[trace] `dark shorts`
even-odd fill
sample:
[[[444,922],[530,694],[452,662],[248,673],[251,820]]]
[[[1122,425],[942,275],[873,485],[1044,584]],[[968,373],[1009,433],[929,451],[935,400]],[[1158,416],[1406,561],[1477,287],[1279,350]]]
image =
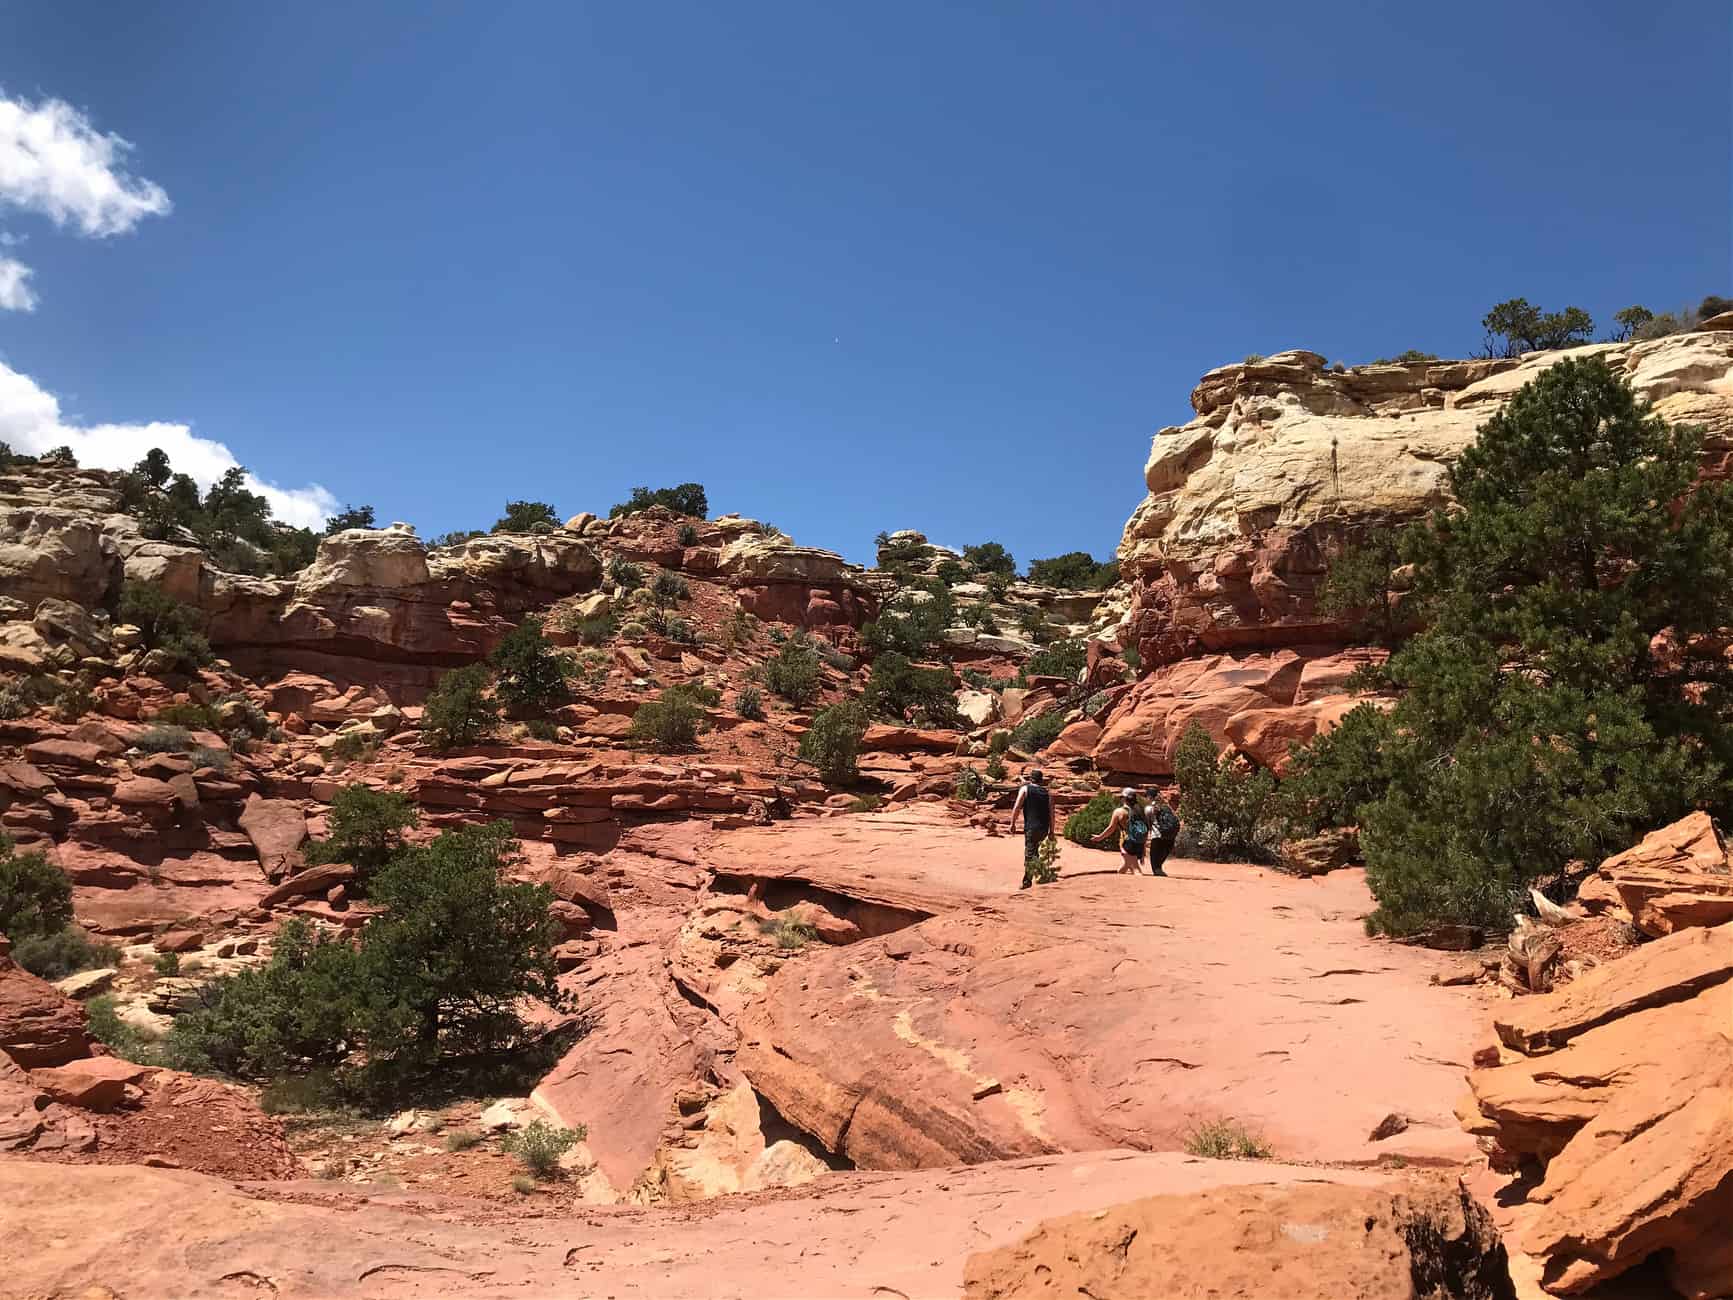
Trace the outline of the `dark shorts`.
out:
[[[1025,838],[1025,861],[1027,862],[1037,857],[1042,843],[1050,836],[1050,828],[1043,827],[1039,829],[1031,828],[1026,825],[1024,834]]]

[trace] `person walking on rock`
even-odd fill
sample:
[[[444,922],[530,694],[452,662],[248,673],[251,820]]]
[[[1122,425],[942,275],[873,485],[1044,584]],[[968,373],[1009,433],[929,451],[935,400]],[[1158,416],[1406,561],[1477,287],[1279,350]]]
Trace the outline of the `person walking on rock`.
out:
[[[1010,813],[1009,829],[1014,835],[1019,814],[1023,815],[1025,849],[1023,879],[1019,889],[1028,889],[1033,882],[1033,867],[1038,860],[1041,844],[1052,834],[1051,797],[1045,786],[1043,773],[1036,768],[1026,772],[1024,783],[1020,786]]]
[[[1149,812],[1135,788],[1127,787],[1121,791],[1121,802],[1115,808],[1107,826],[1090,842],[1101,843],[1118,835],[1121,855],[1120,874],[1139,874],[1139,870],[1150,835]]]
[[[1146,807],[1147,821],[1152,830],[1149,839],[1149,863],[1152,876],[1165,876],[1164,863],[1175,847],[1181,826],[1178,816],[1153,786],[1149,791]]]

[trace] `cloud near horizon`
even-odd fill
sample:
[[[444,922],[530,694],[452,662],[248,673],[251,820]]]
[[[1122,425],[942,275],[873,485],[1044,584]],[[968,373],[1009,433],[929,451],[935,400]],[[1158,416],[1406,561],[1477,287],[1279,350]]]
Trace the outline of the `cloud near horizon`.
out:
[[[58,226],[89,238],[105,238],[129,232],[147,216],[167,214],[173,207],[164,189],[153,182],[132,176],[121,166],[132,145],[118,135],[98,131],[85,115],[62,100],[49,99],[36,104],[0,94],[0,209],[11,208],[43,216]],[[0,310],[33,311],[39,300],[26,281],[31,270],[15,258],[0,258]]]
[[[155,446],[166,452],[175,471],[187,473],[204,490],[240,462],[224,443],[195,435],[187,424],[166,422],[81,425],[64,421],[58,399],[30,378],[0,361],[0,440],[19,452],[35,455],[60,446],[71,446],[81,465],[109,469],[128,469]],[[339,506],[338,498],[318,483],[288,490],[247,474],[247,487],[268,499],[275,519],[297,526],[320,529]]]

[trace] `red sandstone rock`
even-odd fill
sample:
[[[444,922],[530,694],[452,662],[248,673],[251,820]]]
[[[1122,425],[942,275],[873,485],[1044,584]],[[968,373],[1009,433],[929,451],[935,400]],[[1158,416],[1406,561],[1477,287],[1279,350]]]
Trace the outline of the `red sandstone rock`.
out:
[[[1733,875],[1723,841],[1708,815],[1699,811],[1650,834],[1632,848],[1601,863],[1598,875],[1639,929],[1654,937],[1696,926],[1716,926],[1733,919]],[[1591,903],[1598,894],[1590,889]]]
[[[1083,718],[1067,726],[1043,752],[1044,757],[1054,760],[1088,756],[1092,754],[1100,740],[1102,729],[1098,722],[1090,718]]]
[[[955,752],[960,738],[956,732],[924,729],[897,725],[875,724],[867,726],[860,745],[863,752],[951,754]]]
[[[107,754],[101,746],[69,739],[46,739],[27,745],[24,752],[30,762],[47,768],[101,769]]]
[[[53,986],[22,969],[8,957],[0,956],[0,1051],[26,1069],[55,1066],[88,1055],[90,1048],[83,1009],[77,1002],[58,992]]]
[[[1307,703],[1288,706],[1250,709],[1231,715],[1223,726],[1227,740],[1254,762],[1279,774],[1285,772],[1292,746],[1305,744],[1318,735],[1332,731],[1346,714],[1365,701],[1356,697],[1336,695],[1319,697]]]
[[[32,1072],[33,1081],[54,1101],[88,1110],[110,1111],[123,1100],[128,1085],[136,1084],[150,1072],[150,1068],[114,1057],[102,1056],[73,1061],[61,1066],[40,1068]]]
[[[251,794],[237,822],[253,845],[266,879],[274,882],[299,870],[303,861],[300,851],[308,836],[306,818],[299,805],[290,800],[266,799]]]
[[[259,899],[259,907],[273,907],[294,898],[324,894],[353,880],[356,874],[353,865],[340,863],[329,863],[302,870],[284,880]]]
[[[1119,1300],[1268,1300],[1396,1300],[1401,1297],[1451,1297],[1463,1300],[1515,1300],[1505,1249],[1489,1216],[1461,1187],[1438,1180],[1408,1192],[1341,1186],[1218,1188],[1188,1196],[1161,1196],[1044,1223],[1024,1240],[969,1259],[964,1292],[966,1300],[1053,1300],[1058,1296],[1109,1297]]]

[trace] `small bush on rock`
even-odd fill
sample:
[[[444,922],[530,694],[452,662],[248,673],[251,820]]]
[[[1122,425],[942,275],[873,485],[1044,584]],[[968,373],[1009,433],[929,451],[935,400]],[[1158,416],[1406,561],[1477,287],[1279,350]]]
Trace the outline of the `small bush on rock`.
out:
[[[422,720],[423,735],[435,750],[443,751],[476,744],[493,733],[498,723],[500,706],[487,695],[489,673],[485,666],[477,664],[447,671],[438,681],[424,704]]]
[[[563,624],[564,630],[586,646],[602,646],[612,639],[619,627],[615,618],[611,613],[588,618],[568,617]]]
[[[492,533],[527,533],[537,531],[538,525],[546,525],[550,528],[557,527],[560,521],[551,503],[535,501],[512,501],[507,504],[504,515],[492,526]]]
[[[621,556],[615,556],[608,562],[607,573],[609,582],[621,591],[632,592],[642,587],[644,579],[643,567]]]
[[[561,1157],[588,1134],[583,1125],[574,1130],[552,1125],[538,1118],[520,1130],[506,1135],[501,1142],[502,1149],[517,1156],[532,1175],[540,1179],[552,1178],[558,1170]]]
[[[81,971],[118,965],[119,949],[114,945],[93,940],[79,925],[70,924],[57,931],[15,939],[12,956],[19,966],[45,980],[53,981]],[[0,925],[0,931],[12,934]]]
[[[689,523],[683,523],[676,532],[677,543],[684,548],[691,548],[698,544],[699,536],[697,528]]]
[[[957,799],[968,802],[977,802],[986,794],[986,785],[981,774],[972,767],[965,767],[956,776],[954,787],[954,794]]]
[[[858,758],[867,723],[866,711],[858,701],[847,700],[821,710],[800,742],[799,756],[814,766],[821,780],[831,784],[849,784],[858,777]]]
[[[162,753],[183,752],[193,747],[192,734],[183,726],[152,726],[135,736],[131,743],[133,748],[146,753]]]
[[[0,832],[0,931],[15,941],[58,932],[72,924],[73,916],[71,883],[67,876],[39,850],[20,852],[11,836]]]
[[[1068,817],[1063,828],[1064,837],[1077,844],[1100,849],[1116,850],[1118,846],[1110,843],[1091,844],[1092,838],[1103,833],[1120,801],[1119,797],[1111,790],[1101,790],[1082,807]]]
[[[1189,1155],[1208,1159],[1269,1159],[1273,1153],[1271,1148],[1261,1136],[1236,1120],[1223,1118],[1196,1123],[1185,1135],[1184,1148]]]
[[[689,749],[694,745],[705,720],[704,706],[687,690],[677,686],[664,690],[657,699],[639,705],[632,718],[629,734],[635,739],[649,742],[666,751]]]
[[[875,658],[865,696],[865,703],[874,713],[902,722],[914,713],[926,726],[955,727],[959,722],[952,675],[948,669],[918,667],[900,652],[888,651]]]
[[[308,842],[304,855],[308,864],[346,863],[355,867],[358,885],[365,891],[366,882],[405,846],[404,832],[419,825],[419,813],[404,793],[379,791],[358,782],[340,789],[332,798],[326,838]]]
[[[963,560],[981,574],[1001,574],[1007,577],[1014,576],[1017,568],[1015,560],[1002,544],[995,542],[987,542],[976,545],[964,546]]]
[[[701,519],[708,515],[708,501],[704,486],[693,481],[672,487],[653,489],[641,486],[633,488],[628,501],[614,505],[609,512],[611,518],[618,518],[637,513],[655,506],[662,506],[678,514]]]
[[[495,673],[494,692],[510,716],[517,718],[540,717],[571,699],[566,680],[571,670],[570,660],[547,640],[540,617],[530,616],[504,638],[490,659]]]
[[[763,721],[765,716],[762,693],[757,686],[748,685],[741,688],[736,697],[736,712],[740,717],[754,721]]]
[[[1076,639],[1064,639],[1039,649],[1026,663],[1023,671],[1028,676],[1054,676],[1073,682],[1077,680],[1086,665],[1087,653],[1084,643]]]
[[[1065,712],[1061,709],[1052,709],[1039,715],[1021,720],[1009,733],[1009,746],[1023,753],[1032,755],[1038,753],[1052,743],[1065,728]]]
[[[180,603],[153,584],[129,580],[122,584],[118,613],[121,622],[139,626],[144,646],[152,650],[162,650],[172,658],[176,667],[189,673],[212,662],[214,655],[201,630],[202,622],[198,612]]]
[[[798,708],[806,707],[818,698],[820,686],[820,658],[811,640],[803,633],[784,642],[777,655],[763,664],[762,673],[765,685],[774,693]]]

